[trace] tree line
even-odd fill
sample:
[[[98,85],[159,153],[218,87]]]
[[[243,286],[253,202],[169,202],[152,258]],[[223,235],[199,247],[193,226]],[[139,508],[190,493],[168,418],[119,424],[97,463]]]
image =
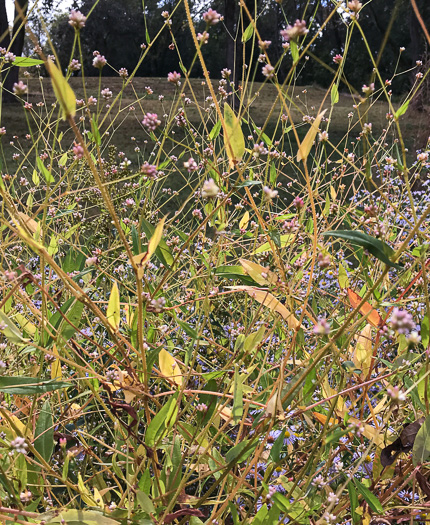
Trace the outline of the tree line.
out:
[[[271,42],[267,52],[272,64],[276,64],[283,54],[281,30],[298,19],[306,20],[309,31],[307,39],[319,34],[300,72],[300,83],[328,86],[332,79],[333,58],[344,53],[348,42],[348,58],[344,71],[346,81],[357,88],[370,79],[374,68],[359,30],[351,31],[350,21],[337,6],[337,2],[328,0],[297,0],[293,1],[257,0],[244,0],[245,8],[240,6],[236,0],[220,0],[204,1],[188,0],[197,30],[203,32],[206,27],[202,15],[210,7],[224,16],[222,22],[210,28],[208,42],[201,47],[207,66],[214,78],[220,77],[221,70],[226,67],[239,74],[244,63],[256,66],[260,52],[252,34],[248,41],[243,35],[249,25],[249,15],[255,18],[259,33],[263,39]],[[92,67],[93,51],[97,50],[106,57],[113,69],[103,68],[102,75],[114,75],[121,67],[133,71],[145,47],[158,37],[139,67],[137,76],[160,77],[178,69],[178,54],[186,68],[192,63],[195,50],[186,18],[184,3],[172,0],[80,0],[71,6],[86,14],[91,13],[81,34],[83,58],[86,75],[98,75],[99,71]],[[383,79],[392,79],[394,72],[399,74],[392,80],[392,90],[406,91],[413,81],[415,73],[408,72],[417,62],[429,60],[425,37],[409,0],[372,0],[360,12],[359,22],[371,48],[377,50],[373,57]],[[46,15],[51,40],[63,69],[69,64],[75,33],[68,23],[68,12],[51,16],[52,0],[45,0],[41,5]],[[0,0],[0,47],[8,47],[13,40],[12,49],[16,55],[21,54],[24,37],[18,14],[27,12],[27,0],[16,0],[16,22],[10,31],[6,19],[5,0]],[[417,0],[417,5],[425,24],[430,25],[430,1]],[[287,55],[277,73],[280,81],[284,80],[292,59]],[[190,76],[202,76],[201,68],[197,59]],[[255,67],[255,80],[264,80],[261,67]],[[170,23],[166,23],[165,12],[174,13]],[[31,17],[29,22],[37,25],[36,17]]]

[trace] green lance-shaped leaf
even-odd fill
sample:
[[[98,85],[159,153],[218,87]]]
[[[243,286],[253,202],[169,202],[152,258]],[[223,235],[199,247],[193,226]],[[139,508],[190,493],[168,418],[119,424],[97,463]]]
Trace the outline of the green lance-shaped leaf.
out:
[[[231,107],[225,103],[224,108],[225,138],[224,136],[225,145],[230,162],[231,165],[234,165],[241,160],[245,152],[245,142],[239,119],[235,114]]]
[[[236,367],[235,372],[234,378],[233,397],[233,409],[232,413],[234,422],[236,423],[242,419],[243,413],[243,387],[242,380],[240,377],[238,367]]]
[[[226,460],[229,464],[234,461],[238,463],[246,460],[254,451],[258,441],[254,441],[251,445],[251,440],[244,440],[241,441],[226,453]]]
[[[409,99],[401,105],[399,109],[397,110],[395,114],[395,118],[396,120],[406,112],[408,108],[410,101],[410,99]]]
[[[391,261],[390,259],[394,254],[394,250],[386,243],[363,232],[355,230],[337,230],[335,231],[328,231],[323,233],[323,236],[331,236],[341,238],[349,241],[366,249],[370,253],[389,266],[400,270],[404,267]]]
[[[157,236],[158,242],[156,247],[154,243],[155,250],[154,252],[156,257],[166,266],[170,267],[174,260],[174,258],[172,253],[164,238],[158,235]],[[156,227],[144,219],[142,219],[142,228],[145,234],[148,239],[152,239],[156,234]],[[164,220],[163,223],[164,226]]]
[[[16,326],[8,317],[4,312],[0,310],[0,324],[2,328],[1,333],[12,343],[20,345],[30,341],[23,338],[21,332]]]
[[[177,410],[177,395],[173,395],[169,400],[160,410],[151,421],[146,431],[145,438],[145,444],[149,447],[153,447],[165,430],[169,425],[172,420],[172,417]]]
[[[136,493],[136,498],[138,503],[142,510],[148,514],[154,513],[155,509],[153,504],[151,500],[147,494],[140,490],[139,489]]]
[[[62,346],[74,335],[81,322],[84,306],[84,304],[75,298],[71,298],[64,303],[60,309],[61,313],[58,311],[50,318],[48,327],[53,336],[54,337],[48,336],[45,341],[45,346],[48,347],[55,341]]]
[[[274,442],[270,452],[269,458],[274,462],[278,462],[280,458],[280,454],[284,445],[285,436],[286,428],[284,428]]]
[[[299,59],[299,50],[296,41],[292,40],[290,42],[290,49],[293,60],[294,63],[298,61]]]
[[[49,400],[46,400],[43,405],[36,424],[34,446],[37,451],[47,463],[50,459],[54,448],[54,429],[51,406]]]
[[[364,485],[355,478],[354,482],[358,492],[361,494],[373,512],[380,514],[384,513],[384,510],[378,498]]]
[[[429,344],[430,340],[430,312],[427,312],[421,322],[421,337],[424,348],[427,348]]]
[[[69,509],[64,511],[56,512],[49,511],[49,512],[39,515],[40,519],[48,523],[64,523],[76,525],[119,525],[119,522],[105,515],[101,512],[93,511]]]
[[[339,95],[338,88],[336,84],[333,84],[331,91],[331,99],[332,105],[334,105],[339,102]]]
[[[245,31],[243,32],[242,37],[242,42],[245,43],[251,38],[254,32],[254,29],[252,24],[249,24]]]
[[[348,483],[348,488],[350,503],[351,513],[354,525],[358,525],[361,521],[360,515],[355,512],[355,511],[359,506],[357,493],[354,484],[351,482]]]
[[[214,140],[219,134],[221,130],[222,126],[222,124],[221,120],[218,120],[214,126],[209,134],[209,136],[210,140]]]
[[[415,438],[412,452],[412,456],[414,467],[429,460],[430,456],[430,416],[428,416],[423,423],[420,428]]]
[[[43,175],[47,183],[53,183],[55,180],[51,172],[45,166],[42,160],[38,157],[36,159],[37,166],[39,170]]]
[[[43,60],[33,58],[25,57],[16,57],[14,61],[13,62],[14,65],[20,67],[29,67],[43,64]]]
[[[73,385],[70,383],[59,381],[41,381],[37,378],[21,376],[15,377],[8,377],[4,376],[0,378],[0,392],[21,395],[42,394],[48,392],[50,392],[64,388],[68,388]]]

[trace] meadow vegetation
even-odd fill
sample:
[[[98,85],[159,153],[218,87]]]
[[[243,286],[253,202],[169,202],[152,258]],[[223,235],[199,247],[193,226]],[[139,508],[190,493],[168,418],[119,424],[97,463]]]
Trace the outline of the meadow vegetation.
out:
[[[221,16],[210,8],[203,15],[206,33],[197,33],[187,0],[181,0],[195,52],[192,65],[181,62],[164,79],[138,78],[124,68],[117,71],[117,78],[101,76],[110,59],[94,51],[91,66],[99,69],[100,77],[86,78],[80,40],[87,18],[73,10],[68,21],[75,38],[68,68],[63,71],[32,36],[35,54],[21,59],[1,49],[0,66],[4,77],[12,66],[23,71],[13,89],[17,103],[1,106],[0,137],[0,265],[0,519],[6,522],[104,525],[133,524],[339,524],[426,523],[430,514],[430,300],[429,296],[430,136],[425,107],[415,108],[414,101],[428,84],[429,66],[417,63],[410,92],[391,93],[391,81],[405,72],[393,69],[391,78],[382,78],[375,62],[373,75],[354,88],[343,74],[351,35],[362,32],[359,14],[368,7],[355,0],[338,4],[338,13],[347,27],[344,55],[335,55],[327,66],[333,75],[329,89],[300,84],[300,73],[310,59],[306,52],[318,34],[308,35],[309,20],[284,21],[282,58],[271,64],[267,51],[270,46],[244,1],[239,2],[247,25],[241,39],[259,50],[259,60],[243,69],[238,86],[230,69],[208,73],[202,52]],[[143,44],[138,69],[157,42],[157,37]],[[291,68],[281,83],[276,72],[286,60]],[[190,78],[189,73],[197,62],[203,70],[202,79]],[[254,82],[256,69],[267,79]],[[165,11],[166,32],[172,15]]]

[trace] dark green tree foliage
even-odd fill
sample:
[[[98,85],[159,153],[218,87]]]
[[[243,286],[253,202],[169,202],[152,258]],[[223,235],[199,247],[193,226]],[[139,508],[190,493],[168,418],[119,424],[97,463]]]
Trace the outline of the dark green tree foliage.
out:
[[[388,29],[388,37],[379,58],[378,66],[383,80],[392,78],[398,58],[399,62],[397,72],[405,71],[416,65],[416,61],[424,58],[426,47],[425,37],[416,17],[409,0],[394,0],[390,2],[383,0],[376,0],[364,6],[359,17],[359,22],[373,52],[373,59],[378,62],[378,52],[383,44],[385,36]],[[263,0],[256,0],[257,26],[263,39],[273,41],[268,53],[272,63],[276,63],[282,52],[279,31],[289,23],[293,24],[297,18],[306,20],[310,29],[307,41],[320,31],[321,26],[335,8],[334,3],[328,0],[314,0],[293,2],[285,1],[281,3]],[[333,66],[333,56],[344,53],[350,19],[336,12],[310,49],[312,53],[327,65]],[[358,28],[354,28],[348,51],[348,59],[345,69],[345,77],[358,90],[363,83],[371,80],[373,65]],[[331,82],[332,74],[315,60],[310,59],[300,73],[300,83],[308,84],[315,83],[326,87]],[[403,74],[393,81],[393,90],[407,90],[413,80],[410,74]],[[419,10],[426,25],[430,27],[430,2],[426,0],[416,0]],[[278,77],[283,80],[292,62],[287,56],[280,69]],[[264,80],[258,68],[257,80]],[[399,50],[402,46],[406,49],[402,54]]]
[[[403,72],[414,66],[417,60],[424,58],[425,50],[425,38],[409,0],[400,0],[389,2],[382,0],[377,0],[366,5],[359,17],[359,22],[373,52],[373,57],[378,66],[382,79],[390,79],[394,73],[398,58],[399,62],[397,72]],[[359,88],[363,82],[369,81],[372,75],[373,66],[358,28],[353,31],[344,72],[347,79],[354,87]],[[327,64],[332,65],[332,58],[336,53],[343,54],[344,46],[347,36],[347,25],[337,13],[330,21],[315,45],[311,49],[314,54]],[[331,77],[326,69],[312,61],[312,67],[307,66],[303,73],[304,81],[315,82],[326,86]],[[321,7],[315,11],[315,23],[309,34],[314,35],[333,8],[333,4],[323,1]],[[403,74],[394,80],[392,86],[395,91],[408,89],[412,79],[410,74]],[[418,7],[427,26],[430,24],[430,3],[426,0],[417,0]],[[384,46],[383,42],[388,29],[388,37]],[[401,46],[405,48],[404,52],[400,53]],[[382,53],[377,52],[383,47]]]
[[[177,7],[171,28],[176,44],[185,66],[189,67],[194,55],[192,39],[187,27],[184,6],[173,0],[164,1],[146,0],[144,12],[141,0],[100,0],[92,13],[82,34],[84,64],[88,72],[98,74],[97,70],[91,67],[92,53],[95,49],[104,55],[115,69],[125,67],[131,72],[141,55],[141,44],[146,42],[146,30],[152,40],[165,24],[161,13],[165,10],[171,12]],[[397,72],[406,71],[425,55],[425,39],[409,0],[376,0],[363,7],[359,20],[379,68],[383,80],[392,78],[398,61]],[[222,69],[226,67],[234,71],[236,83],[241,80],[243,55],[247,64],[255,69],[255,80],[263,80],[261,65],[257,63],[258,48],[252,49],[252,39],[242,46],[242,33],[249,23],[249,18],[235,0],[215,0],[194,3],[193,16],[198,32],[206,28],[201,16],[210,6],[224,15],[224,21],[210,28],[209,43],[202,48],[208,68],[214,78],[219,77]],[[278,3],[273,0],[247,0],[246,4],[251,14],[255,15],[261,37],[272,42],[268,52],[272,64],[276,64],[283,53],[279,31],[298,18],[306,20],[310,29],[306,42],[319,31],[323,23],[334,9],[333,1],[325,0],[303,0]],[[344,53],[350,19],[336,11],[309,52],[333,68],[333,56]],[[178,70],[178,51],[169,49],[172,39],[169,28],[165,27],[140,67],[137,75],[148,76],[165,76],[169,71]],[[348,82],[359,91],[363,83],[371,82],[373,66],[358,28],[353,29],[344,73]],[[73,42],[73,31],[68,24],[67,14],[53,21],[51,33],[62,65],[67,66]],[[311,57],[300,71],[300,83],[326,86],[331,82],[332,73]],[[407,90],[414,79],[414,74],[406,73],[395,78],[392,87],[396,92]],[[417,0],[418,7],[426,24],[430,27],[430,1]],[[283,80],[291,65],[291,59],[288,53],[284,58],[278,73],[279,80]],[[86,15],[94,5],[95,0],[83,0],[80,5],[81,11]],[[191,76],[201,76],[201,69],[197,60]],[[111,69],[104,68],[103,75],[115,74]],[[383,46],[386,29],[390,28],[388,38]],[[401,46],[406,49],[400,54]]]
[[[177,51],[168,48],[172,43],[172,36],[161,13],[165,11],[172,12],[176,4],[173,0],[164,2],[153,0],[147,0],[143,11],[142,0],[100,0],[88,18],[85,28],[81,32],[81,38],[84,66],[88,74],[98,75],[98,70],[92,67],[93,51],[97,50],[108,59],[109,64],[117,70],[124,67],[130,72],[134,69],[143,51],[141,45],[148,45],[147,36],[152,40],[162,28],[163,30],[150,50],[138,71],[138,76],[165,76],[170,71],[179,69]],[[68,22],[68,15],[64,14],[52,23],[51,35],[62,66],[66,67],[69,61],[73,43],[74,33]],[[185,63],[191,61],[192,46],[190,44],[189,32],[186,28],[184,7],[180,4],[172,21],[171,30],[176,40],[177,47]],[[89,13],[95,4],[95,0],[84,0],[78,8],[85,14]],[[105,67],[102,71],[103,76],[116,75],[112,69]],[[74,58],[79,58],[77,48]]]

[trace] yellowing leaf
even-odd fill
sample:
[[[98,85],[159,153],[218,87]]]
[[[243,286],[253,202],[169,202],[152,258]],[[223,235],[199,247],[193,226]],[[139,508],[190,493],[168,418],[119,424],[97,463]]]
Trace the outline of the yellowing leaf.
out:
[[[363,429],[362,434],[367,438],[373,441],[375,445],[379,446],[383,445],[388,436],[385,431],[381,432],[378,428],[372,427],[371,425],[364,423],[358,419],[353,417],[349,417],[348,422],[349,425],[353,424],[358,426]],[[322,424],[326,424],[327,416],[316,412],[312,412],[313,416]],[[329,422],[330,426],[336,423],[336,419],[331,418]],[[388,433],[389,435],[392,433]]]
[[[318,132],[319,126],[322,118],[327,110],[320,113],[312,124],[301,144],[298,151],[297,156],[297,162],[304,160],[305,162],[311,150],[313,143]]]
[[[36,326],[32,323],[24,316],[22,314],[16,313],[18,314],[15,314],[14,318],[21,327],[24,330],[29,334],[33,336],[36,332]]]
[[[154,233],[149,242],[148,247],[148,259],[150,259],[158,246],[161,240],[163,233],[163,229],[166,217],[164,217],[159,223],[155,229]]]
[[[250,23],[242,35],[242,42],[246,43],[252,36],[254,32],[254,28],[252,24],[253,23]]]
[[[353,356],[353,361],[356,366],[362,370],[362,377],[366,377],[369,371],[371,364],[373,352],[372,343],[372,334],[371,332],[372,328],[370,324],[366,324],[362,331],[358,335],[355,350]]]
[[[348,288],[349,284],[349,281],[348,276],[346,270],[343,265],[339,262],[338,275],[338,279],[340,288],[343,289]]]
[[[358,419],[351,416],[348,420],[348,424],[353,424],[361,427],[365,430],[362,433],[365,437],[373,441],[375,445],[380,446],[384,445],[385,441],[389,441],[389,437],[392,433],[388,430],[380,431],[379,429],[372,426],[366,423],[364,423]]]
[[[265,417],[270,418],[276,417],[277,420],[285,420],[285,414],[282,405],[280,397],[280,393],[278,388],[267,403],[265,411]]]
[[[276,312],[280,314],[287,322],[289,328],[297,330],[300,328],[300,324],[297,318],[277,299],[273,295],[266,291],[255,287],[249,286],[233,286],[232,289],[239,291],[244,291],[248,293],[251,297],[271,310]]]
[[[322,386],[323,395],[327,398],[333,396],[337,394],[337,391],[330,386],[327,377],[325,377]],[[345,408],[345,403],[342,397],[343,396],[338,396],[336,405],[335,409],[336,413],[339,417],[343,417],[344,416]],[[331,402],[333,401],[332,399]]]
[[[103,510],[104,510],[104,506],[103,499],[97,487],[93,487],[94,496],[94,500],[97,505]]]
[[[142,253],[132,257],[133,261],[137,267],[137,273],[138,279],[142,279],[145,267],[148,263],[156,250],[162,238],[163,233],[163,229],[166,217],[164,217],[159,223],[156,228],[148,244],[148,248],[147,252]]]
[[[162,349],[159,354],[159,365],[161,373],[167,378],[178,386],[182,386],[182,376],[181,371],[176,361],[172,355],[164,349]]]
[[[21,435],[31,438],[32,434],[30,426],[24,425],[20,419],[9,411],[4,408],[0,410],[1,419],[1,423],[7,425],[15,433],[14,426],[18,430]]]
[[[291,234],[280,235],[280,247],[283,248],[288,245],[289,245],[292,240],[295,236]],[[266,242],[252,252],[254,254],[258,254],[270,251],[272,250],[272,245],[268,242]]]
[[[218,405],[219,407],[217,411],[217,415],[213,418],[213,425],[217,428],[219,427],[220,417],[230,424],[232,425],[234,424],[233,417],[233,413],[231,408],[229,407],[225,407],[221,408],[222,405]],[[247,426],[251,426],[253,424],[252,423],[249,418],[247,418],[243,420],[243,424]]]
[[[384,395],[377,405],[375,407],[372,412],[376,415],[385,410],[388,404],[387,401],[388,399],[386,395]]]
[[[65,120],[69,117],[73,117],[76,112],[76,99],[75,94],[60,70],[49,58],[45,63],[45,65],[50,76],[54,92],[56,97],[59,102],[62,109],[63,119]]]
[[[132,257],[133,261],[137,268],[137,275],[138,279],[143,279],[144,269],[146,265],[149,261],[147,252],[143,252],[145,253],[142,253]]]
[[[18,215],[20,220],[32,234],[36,233],[40,227],[36,221],[24,213],[22,212],[17,212],[17,216]]]
[[[58,244],[57,238],[53,235],[52,234],[50,241],[50,243],[48,247],[48,254],[52,256],[53,255],[58,252],[59,247]]]
[[[362,525],[370,525],[371,520],[371,516],[370,514],[366,512],[362,519]]]
[[[107,311],[107,318],[110,325],[116,332],[119,329],[120,323],[120,296],[118,287],[116,281],[112,288],[109,300]]]
[[[11,342],[15,344],[21,344],[25,343],[29,341],[28,339],[24,339],[20,331],[17,327],[8,317],[1,309],[0,311],[0,321],[4,326],[2,330],[3,335]]]
[[[113,381],[113,386],[111,390],[113,392],[118,389],[122,389],[124,394],[124,398],[126,403],[130,403],[137,395],[131,390],[126,387],[134,387],[135,383],[134,379],[129,375],[127,371],[122,370],[114,364],[112,368],[116,370],[118,375],[118,380]]]
[[[246,211],[243,216],[239,223],[239,227],[241,230],[245,230],[247,228],[249,221],[250,215],[248,211]]]
[[[388,468],[383,466],[381,463],[381,455],[382,449],[381,447],[377,447],[373,458],[369,456],[372,461],[372,463],[369,462],[366,466],[366,460],[365,465],[368,469],[372,468],[372,476],[373,480],[392,480],[395,476],[395,471],[397,467],[395,460]]]
[[[126,322],[129,327],[131,327],[132,320],[133,316],[133,310],[130,305],[125,305],[124,307],[124,311]]]
[[[67,162],[68,156],[66,151],[61,157],[58,163],[61,166],[65,166]]]
[[[336,200],[337,194],[335,188],[332,186],[330,186],[330,190],[331,198],[334,200]]]
[[[14,403],[19,410],[20,414],[22,414],[26,416],[29,416],[32,410],[32,402],[28,396],[24,397],[19,396],[15,394],[13,394]]]
[[[256,282],[261,285],[274,284],[278,281],[276,274],[258,264],[244,259],[240,259],[240,263],[244,269],[247,274]]]
[[[266,332],[266,328],[263,324],[257,331],[250,334],[244,339],[243,344],[243,350],[247,353],[251,352],[261,343],[265,336]],[[246,376],[252,373],[252,370],[257,366],[255,365],[247,368],[247,372]]]
[[[37,186],[39,185],[40,181],[39,174],[38,176],[37,170],[34,169],[32,175],[32,179],[33,183]]]
[[[62,374],[61,363],[59,358],[59,354],[56,345],[54,344],[51,352],[52,354],[55,358],[55,360],[51,362],[51,379],[55,380],[56,379],[61,380],[62,378]]]
[[[85,485],[83,481],[82,477],[80,473],[78,473],[78,487],[80,494],[80,495],[84,501],[86,503],[91,506],[96,506],[95,500],[93,498],[90,491],[89,490]]]
[[[339,95],[338,88],[336,84],[333,84],[331,91],[331,99],[332,105],[336,104],[339,100]]]
[[[99,511],[92,511],[72,509],[51,513],[51,517],[47,518],[47,523],[78,523],[88,525],[119,525],[119,522],[103,514]],[[92,506],[94,506],[93,502]]]
[[[224,116],[225,132],[226,136],[224,138],[225,145],[228,157],[230,161],[230,166],[233,166],[242,159],[245,152],[245,142],[239,119],[229,105],[225,103],[224,108]]]

